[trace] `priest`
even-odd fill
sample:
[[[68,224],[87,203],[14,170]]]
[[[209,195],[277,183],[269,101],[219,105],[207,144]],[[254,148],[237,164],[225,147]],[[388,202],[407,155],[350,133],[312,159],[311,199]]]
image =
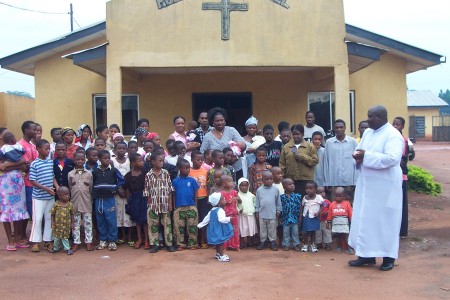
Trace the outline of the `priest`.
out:
[[[402,171],[400,167],[400,162],[404,145],[404,141],[401,135],[387,120],[387,109],[383,106],[376,106],[369,109],[368,118],[369,129],[365,131],[358,147],[353,156],[360,171],[356,186],[351,227],[349,238],[349,245],[353,247],[358,258],[349,262],[349,266],[356,267],[376,264],[376,257],[383,257],[383,262],[379,270],[386,271],[393,270],[394,262],[398,257],[399,243],[399,233],[402,215]]]

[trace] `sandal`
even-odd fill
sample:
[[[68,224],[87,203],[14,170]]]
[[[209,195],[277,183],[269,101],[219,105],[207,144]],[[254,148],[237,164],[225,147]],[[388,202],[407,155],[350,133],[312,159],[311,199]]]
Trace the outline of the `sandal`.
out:
[[[120,239],[118,240],[117,240],[116,244],[120,245],[124,243],[125,243],[125,241]]]
[[[197,250],[198,248],[198,246],[197,246],[193,245],[195,246],[191,246],[187,249],[192,250]]]
[[[30,248],[31,246],[26,243],[21,243],[21,242],[17,244],[14,246],[17,248]]]
[[[201,247],[201,249],[208,249],[209,248],[208,244],[202,244]]]
[[[185,247],[181,246],[178,246],[176,250],[178,251],[182,251],[185,250]]]
[[[31,248],[31,250],[29,251],[34,252],[40,252],[40,249],[39,244],[34,244]]]
[[[328,242],[325,247],[325,248],[327,251],[331,251],[331,246]]]
[[[140,249],[142,245],[142,242],[140,241],[135,242],[137,243],[133,243],[134,245],[135,250],[136,249]],[[130,243],[129,242],[130,247],[133,247]]]
[[[144,245],[144,250],[149,250],[151,247],[149,243],[150,242],[146,242]]]
[[[135,247],[136,243],[139,243],[139,241],[137,242],[131,241],[126,243],[131,247]]]
[[[7,251],[17,251],[17,249],[15,245],[7,245],[6,250]]]

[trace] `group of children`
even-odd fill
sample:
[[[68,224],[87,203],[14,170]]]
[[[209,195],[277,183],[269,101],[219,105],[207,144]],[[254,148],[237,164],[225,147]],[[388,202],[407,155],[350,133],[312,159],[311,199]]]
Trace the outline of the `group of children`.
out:
[[[306,195],[295,194],[294,180],[283,178],[280,167],[272,167],[266,162],[267,150],[261,146],[255,151],[256,161],[249,168],[248,179],[237,175],[232,166],[236,158],[230,148],[202,152],[195,150],[187,156],[185,144],[176,142],[167,143],[168,153],[158,144],[142,141],[141,146],[133,142],[126,143],[121,139],[114,139],[111,151],[105,149],[106,144],[104,138],[99,138],[88,148],[78,147],[71,158],[67,158],[67,144],[59,141],[52,146],[47,140],[41,139],[36,142],[38,157],[31,163],[29,177],[33,187],[33,214],[30,240],[33,244],[30,251],[39,252],[41,241],[50,253],[63,249],[70,255],[79,250],[83,233],[87,251],[107,249],[115,251],[118,243],[128,242],[131,247],[138,249],[142,247],[152,253],[158,252],[164,244],[169,252],[200,248],[207,249],[208,245],[216,245],[217,259],[223,262],[230,261],[223,249],[238,251],[253,246],[260,251],[268,245],[274,251],[278,250],[277,236],[284,250],[306,251],[317,252],[321,246],[330,251],[332,233],[338,237],[338,250],[352,253],[346,244],[351,218],[351,206],[346,199],[344,188],[336,187],[334,203],[326,200],[324,188],[311,181],[306,184]],[[132,230],[135,226],[137,241],[132,241]],[[54,148],[54,159],[49,159],[51,148]],[[300,248],[300,232],[303,232],[303,242]],[[98,245],[94,247],[94,236],[98,237]],[[73,238],[72,248],[68,238]],[[259,233],[259,242],[254,243]]]

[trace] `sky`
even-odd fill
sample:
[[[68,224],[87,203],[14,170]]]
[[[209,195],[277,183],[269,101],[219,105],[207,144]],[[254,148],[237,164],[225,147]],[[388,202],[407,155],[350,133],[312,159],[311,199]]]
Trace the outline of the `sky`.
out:
[[[446,0],[350,0],[343,0],[344,4],[346,23],[353,25],[444,56],[450,56],[450,18],[447,14],[450,10],[450,1]],[[0,58],[32,47],[66,34],[70,32],[69,4],[73,2],[74,18],[74,29],[88,26],[94,23],[105,19],[105,0],[0,0]],[[450,89],[450,62],[429,69],[416,72],[407,76],[408,90],[431,90],[437,95],[440,90]],[[0,91],[21,91],[26,92],[34,96],[34,77],[0,69]],[[40,11],[48,13],[33,12],[12,8],[1,3],[9,4],[17,7]],[[268,1],[270,0],[248,0],[244,2]],[[286,0],[292,3],[299,0]]]

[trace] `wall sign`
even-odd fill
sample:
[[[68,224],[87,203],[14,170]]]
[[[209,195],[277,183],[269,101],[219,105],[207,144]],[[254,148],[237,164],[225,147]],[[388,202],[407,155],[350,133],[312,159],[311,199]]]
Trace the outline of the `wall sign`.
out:
[[[242,4],[230,2],[230,0],[221,0],[220,3],[207,2],[202,4],[202,10],[221,10],[221,36],[222,40],[228,40],[230,37],[230,11],[248,11],[248,4]]]
[[[289,9],[289,5],[285,2],[288,0],[271,0],[275,3],[287,9]]]
[[[183,1],[181,0],[156,0],[157,5],[158,9],[166,8],[167,7],[178,2]]]

